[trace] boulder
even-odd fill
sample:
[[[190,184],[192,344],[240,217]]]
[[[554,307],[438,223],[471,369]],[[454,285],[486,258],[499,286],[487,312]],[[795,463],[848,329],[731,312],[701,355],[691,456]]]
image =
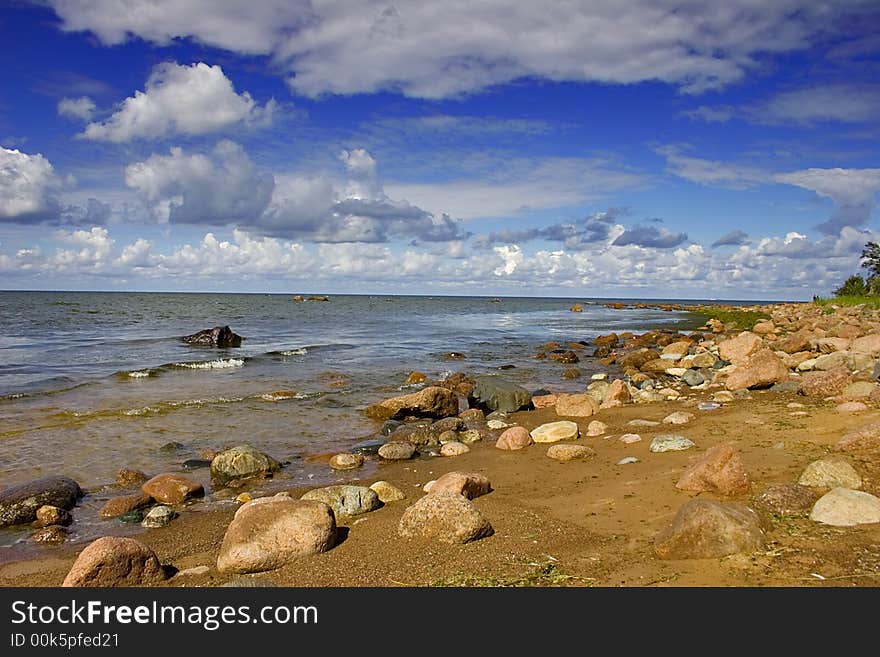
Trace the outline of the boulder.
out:
[[[555,409],[557,415],[565,417],[589,417],[599,411],[599,405],[589,394],[558,394]]]
[[[789,371],[780,358],[772,351],[767,348],[754,353],[744,361],[740,361],[736,368],[728,377],[726,384],[727,390],[736,390],[766,387],[778,382],[786,381],[789,377]]]
[[[36,521],[36,510],[45,505],[51,505],[67,510],[73,508],[78,500],[84,495],[77,482],[69,478],[61,476],[51,476],[0,489],[0,527]]]
[[[723,341],[718,345],[720,357],[724,360],[736,365],[744,364],[752,355],[760,350],[763,344],[762,339],[757,335],[748,331],[742,331],[737,337]]]
[[[834,446],[834,451],[851,451],[876,448],[880,446],[880,422],[875,421],[856,428],[846,433]]]
[[[810,337],[808,333],[804,331],[798,331],[787,336],[778,342],[774,344],[774,348],[789,354],[806,351],[810,350]]]
[[[280,465],[276,460],[251,446],[246,443],[221,452],[212,459],[210,468],[212,480],[220,484],[224,484],[237,480],[258,477],[265,477],[280,469]]]
[[[288,497],[257,498],[241,506],[237,511],[224,536],[217,562],[218,570],[222,572],[245,573],[259,572],[278,568],[300,557],[324,552],[333,547],[336,539],[336,523],[333,510],[325,503],[313,500],[295,500]]]
[[[867,524],[880,523],[880,499],[865,492],[838,487],[833,489],[818,500],[815,504],[810,514],[810,519],[825,524],[836,526],[853,526],[861,524]]]
[[[820,459],[809,464],[802,473],[798,481],[799,485],[816,488],[838,488],[859,489],[862,485],[862,478],[854,468],[848,462],[839,458],[830,458]]]
[[[684,436],[669,434],[660,434],[654,437],[649,447],[650,452],[661,453],[671,451],[683,451],[695,446],[694,442]]]
[[[620,379],[615,379],[609,386],[603,398],[601,405],[602,408],[609,408],[632,402],[632,397],[626,382]]]
[[[416,452],[416,448],[412,443],[399,441],[392,441],[381,446],[378,451],[378,455],[382,458],[388,460],[407,460],[412,458]]]
[[[752,330],[755,334],[762,335],[773,333],[776,329],[774,322],[770,320],[758,321],[754,326]]]
[[[99,512],[100,516],[106,518],[113,518],[135,510],[144,508],[152,504],[153,500],[151,496],[142,493],[112,498],[105,503]]]
[[[841,394],[844,398],[851,399],[869,398],[879,389],[876,383],[872,381],[855,381],[845,387]]]
[[[370,485],[370,489],[376,492],[381,502],[384,504],[405,499],[406,497],[405,493],[399,488],[389,482],[380,480]]]
[[[875,357],[880,356],[880,333],[873,333],[868,335],[854,339],[851,343],[850,350],[854,352],[870,354]]]
[[[520,426],[516,426],[507,429],[502,433],[496,442],[496,448],[507,450],[520,450],[532,444],[532,438],[528,430]]]
[[[34,543],[51,545],[56,546],[64,542],[67,538],[69,530],[63,526],[57,525],[50,525],[45,527],[41,528],[36,531],[29,537],[29,541]]]
[[[436,480],[431,488],[431,494],[446,492],[456,493],[465,497],[471,499],[487,494],[493,490],[489,479],[484,475],[477,473],[468,473],[453,471],[443,475]]]
[[[565,440],[572,440],[578,438],[579,434],[579,430],[578,426],[575,422],[567,421],[558,421],[540,425],[531,431],[531,437],[535,443],[552,443]]]
[[[684,357],[680,362],[680,367],[695,368],[712,368],[718,360],[715,355],[709,352],[701,352],[693,355]]]
[[[690,559],[719,558],[733,554],[754,552],[762,547],[765,541],[765,536],[757,513],[748,507],[738,503],[726,503],[697,498],[686,503],[680,508],[671,524],[656,537],[654,546],[655,554],[662,559]]]
[[[811,509],[817,497],[814,491],[807,487],[797,484],[776,484],[768,487],[761,493],[752,499],[752,506],[757,509],[780,515],[788,515],[806,512]]]
[[[448,492],[432,493],[421,499],[405,511],[398,526],[398,534],[405,538],[417,537],[436,540],[449,544],[462,544],[490,536],[494,531],[491,525],[470,500],[459,494]]]
[[[698,492],[715,492],[725,496],[734,496],[743,495],[749,492],[751,483],[740,455],[731,443],[724,443],[711,448],[700,458],[686,469],[676,485],[679,490]]]
[[[595,456],[595,451],[589,447],[580,445],[560,444],[554,444],[549,447],[546,455],[550,458],[560,462],[566,462],[574,460],[585,460]]]
[[[618,359],[618,363],[622,369],[633,368],[639,370],[647,363],[659,358],[660,354],[656,350],[644,348],[626,354]]]
[[[692,343],[688,339],[683,341],[676,341],[664,347],[661,354],[662,356],[673,355],[679,359],[687,355]]]
[[[458,397],[454,391],[438,386],[429,386],[417,392],[388,399],[368,407],[365,412],[369,417],[382,420],[402,418],[408,416],[440,418],[458,415],[459,409]]]
[[[351,485],[334,485],[309,491],[302,496],[300,500],[309,500],[321,502],[329,506],[337,517],[346,516],[354,516],[364,514],[380,508],[382,504],[377,493],[368,487]]]
[[[840,367],[824,372],[811,372],[803,375],[801,379],[799,393],[808,396],[825,397],[839,395],[852,381],[852,376],[847,367]]]
[[[815,371],[828,371],[837,368],[845,368],[849,369],[849,355],[847,352],[837,351],[832,353],[828,353],[818,357],[813,364],[812,369]]]
[[[470,405],[491,411],[514,412],[523,408],[527,408],[531,403],[531,394],[528,390],[501,377],[490,375],[476,376],[474,387],[469,397]]]
[[[180,339],[189,344],[203,346],[224,348],[241,346],[243,338],[233,332],[229,326],[219,326],[202,330],[190,335],[184,336]]]
[[[579,362],[580,360],[579,356],[573,350],[563,350],[561,349],[552,351],[548,356],[549,359],[563,364],[571,364]]]
[[[151,585],[160,583],[166,579],[166,574],[154,551],[135,539],[107,536],[96,540],[86,547],[79,555],[62,583],[63,587],[123,587]]]
[[[333,456],[329,462],[330,467],[335,470],[346,470],[360,468],[364,462],[364,455],[357,453],[341,453]]]
[[[836,352],[848,351],[851,341],[847,339],[838,337],[832,337],[830,338],[821,338],[816,341],[816,349],[823,354],[830,354]]]
[[[162,503],[176,505],[182,504],[191,497],[200,497],[204,495],[204,488],[200,483],[181,475],[173,473],[166,473],[157,475],[146,482],[142,486],[143,493]]]

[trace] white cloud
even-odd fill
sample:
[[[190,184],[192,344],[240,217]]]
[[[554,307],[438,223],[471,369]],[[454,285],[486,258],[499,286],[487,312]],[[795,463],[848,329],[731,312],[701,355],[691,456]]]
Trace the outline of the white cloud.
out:
[[[186,66],[170,62],[157,65],[147,80],[144,91],[136,91],[135,95],[124,100],[118,110],[105,121],[89,123],[82,134],[83,138],[119,143],[139,139],[154,139],[178,134],[189,135],[200,135],[239,125],[257,125],[270,121],[276,105],[274,99],[260,107],[247,91],[237,95],[231,82],[218,65],[210,66],[201,62]]]
[[[704,159],[683,154],[680,148],[673,146],[664,146],[656,149],[658,153],[666,157],[668,168],[674,175],[698,184],[710,186],[718,186],[736,189],[744,189],[770,181],[772,174],[764,169],[731,162],[724,162]]]
[[[880,169],[852,169],[834,168],[830,169],[813,168],[804,170],[781,174],[774,176],[775,181],[804,188],[833,200],[837,207],[831,218],[818,226],[819,230],[827,234],[835,235],[845,226],[860,226],[867,223],[875,206],[875,195],[880,192]]]
[[[85,96],[77,98],[62,98],[57,107],[57,111],[60,116],[64,116],[85,121],[89,121],[95,113],[96,106],[93,100],[88,97]]]
[[[826,121],[856,123],[873,121],[880,117],[880,85],[836,84],[827,84],[808,87],[776,94],[766,101],[748,108],[744,114],[754,122],[778,125],[787,125],[792,123],[808,125]]]
[[[91,30],[106,44],[118,44],[133,36],[164,45],[186,35],[209,45],[249,54],[270,54],[281,68],[291,73],[289,84],[298,93],[311,96],[395,90],[411,96],[438,98],[476,91],[529,76],[551,80],[626,83],[656,80],[676,85],[688,93],[720,88],[740,80],[747,71],[758,66],[766,53],[785,53],[806,49],[820,37],[843,29],[841,19],[871,8],[870,2],[843,3],[836,6],[793,0],[768,3],[751,0],[732,0],[709,9],[701,2],[583,0],[561,3],[511,3],[506,0],[449,0],[443,3],[404,3],[390,6],[385,0],[310,3],[273,0],[245,5],[231,0],[161,0],[133,6],[125,0],[50,0],[66,30]]]
[[[30,222],[56,218],[60,210],[56,194],[62,185],[50,162],[40,154],[31,155],[15,149],[0,148],[0,221]]]

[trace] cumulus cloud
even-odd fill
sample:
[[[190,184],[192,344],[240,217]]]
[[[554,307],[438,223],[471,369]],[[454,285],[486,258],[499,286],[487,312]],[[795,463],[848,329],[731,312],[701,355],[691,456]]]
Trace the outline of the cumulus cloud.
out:
[[[71,98],[65,97],[60,100],[57,107],[58,115],[89,122],[95,112],[96,106],[93,100],[86,96],[76,98]]]
[[[722,246],[738,246],[750,243],[748,234],[741,230],[737,229],[724,235],[711,244],[711,248],[716,248]]]
[[[475,248],[483,249],[499,243],[523,243],[535,240],[555,241],[560,242],[568,249],[581,249],[598,242],[607,242],[614,232],[615,221],[620,217],[629,213],[627,208],[610,208],[590,215],[580,224],[562,223],[528,229],[495,231],[485,235],[479,235],[472,240]],[[613,235],[612,239],[617,237],[619,233]]]
[[[280,69],[290,72],[289,85],[299,94],[314,96],[330,93],[348,94],[391,90],[418,97],[439,98],[476,91],[526,77],[563,81],[592,81],[627,84],[657,79],[691,93],[721,88],[739,80],[767,54],[797,52],[844,28],[843,19],[871,9],[871,2],[828,5],[792,0],[769,3],[733,0],[708,12],[703,4],[642,0],[626,3],[585,0],[562,3],[519,3],[514,7],[504,0],[450,0],[441,6],[431,3],[388,4],[383,0],[366,0],[357,3],[263,2],[246,5],[230,0],[158,0],[134,9],[126,0],[50,0],[66,31],[92,31],[105,44],[119,44],[134,36],[163,45],[185,36],[206,44],[242,53],[271,55]]]
[[[662,227],[647,225],[638,225],[632,228],[627,229],[614,240],[613,244],[619,246],[635,245],[650,248],[669,249],[680,245],[688,239],[688,235],[684,233],[674,233]]]
[[[144,91],[136,91],[134,95],[124,100],[118,110],[104,122],[89,122],[81,136],[87,139],[119,143],[139,139],[153,139],[176,135],[200,135],[239,125],[259,125],[270,121],[276,105],[274,98],[261,107],[246,91],[238,95],[219,65],[210,66],[201,62],[187,66],[170,62],[157,65],[148,78]]]
[[[60,208],[57,195],[62,183],[49,160],[38,153],[31,155],[15,149],[0,148],[0,222],[5,221],[27,223],[57,218]]]

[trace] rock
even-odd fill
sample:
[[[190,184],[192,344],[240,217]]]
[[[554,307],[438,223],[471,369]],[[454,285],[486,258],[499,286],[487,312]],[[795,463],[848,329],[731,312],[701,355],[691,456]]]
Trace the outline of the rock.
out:
[[[755,508],[780,515],[787,515],[806,512],[812,507],[816,499],[816,495],[810,488],[797,484],[778,484],[770,486],[752,500],[752,504]]]
[[[235,480],[268,476],[280,469],[280,465],[276,460],[251,446],[246,443],[221,452],[212,459],[210,468],[212,480],[223,485]]]
[[[670,434],[660,434],[655,436],[650,445],[649,450],[655,453],[659,453],[671,451],[683,451],[695,446],[694,442],[683,436]]]
[[[378,454],[379,450],[386,442],[384,439],[378,438],[359,441],[350,447],[350,453],[365,456],[373,456]]]
[[[758,515],[750,508],[741,504],[719,502],[698,498],[685,503],[678,511],[670,526],[658,534],[655,540],[654,549],[657,556],[662,559],[689,559],[718,558],[733,554],[754,552],[763,546],[765,539]]]
[[[851,341],[847,339],[837,337],[835,338],[822,338],[816,341],[816,349],[823,354],[830,354],[836,352],[846,351],[850,348]]]
[[[753,388],[766,387],[775,383],[785,381],[790,377],[788,369],[777,355],[769,349],[763,349],[751,355],[745,362],[741,362],[737,367],[728,377],[726,385],[728,390],[752,389]]]
[[[641,442],[642,438],[639,434],[631,433],[625,433],[619,437],[619,441],[625,444],[633,444],[639,442]]]
[[[595,456],[595,451],[588,447],[580,445],[554,444],[549,447],[546,455],[550,458],[560,462],[566,462],[574,460],[585,460]]]
[[[408,416],[439,418],[457,415],[459,410],[458,398],[455,392],[446,388],[438,386],[429,386],[417,392],[384,400],[367,408],[366,413],[369,417],[382,420],[402,418]]]
[[[418,371],[414,371],[410,373],[405,381],[405,384],[410,385],[421,383],[425,382],[427,379],[426,375]]]
[[[56,525],[64,526],[69,525],[72,521],[72,517],[67,510],[51,505],[43,505],[37,509],[36,514],[35,527],[40,528]]]
[[[869,354],[875,357],[880,356],[880,333],[874,333],[852,340],[850,347],[850,351]]]
[[[576,379],[582,377],[582,372],[577,368],[571,367],[573,368],[567,368],[561,372],[561,378],[566,379]]]
[[[453,352],[446,352],[439,355],[440,360],[462,360],[466,359],[466,355],[460,352],[456,352],[452,351]]]
[[[36,521],[36,511],[45,504],[68,510],[74,507],[79,498],[83,497],[83,493],[76,481],[62,476],[51,476],[0,489],[0,527]]]
[[[839,395],[852,381],[852,377],[847,367],[840,367],[824,372],[813,372],[803,375],[799,391],[802,395],[825,397]]]
[[[664,418],[662,422],[667,424],[678,425],[686,424],[694,418],[694,414],[682,411],[678,411],[672,413]]]
[[[719,349],[719,354],[722,359],[736,365],[740,365],[744,363],[754,354],[760,350],[763,344],[762,339],[757,335],[748,331],[742,331],[737,337],[723,341],[718,345]]]
[[[62,543],[67,539],[68,531],[65,527],[58,525],[50,525],[39,529],[30,536],[29,540],[34,543],[53,545],[58,545]]]
[[[862,478],[849,463],[839,458],[827,458],[814,461],[805,468],[797,483],[803,486],[819,488],[838,488],[859,489],[862,485]]]
[[[836,352],[823,355],[815,359],[812,369],[815,371],[828,371],[837,368],[845,368],[849,369],[849,360],[847,352]]]
[[[791,354],[809,350],[810,348],[810,338],[809,334],[803,331],[798,331],[785,337],[785,338],[774,344],[775,348],[786,353]]]
[[[454,456],[459,456],[469,452],[470,448],[466,444],[455,441],[443,443],[440,452],[441,456],[453,457]]]
[[[555,350],[548,355],[548,359],[564,364],[573,364],[579,362],[580,360],[579,356],[573,350],[563,350]]]
[[[136,494],[112,498],[106,502],[99,512],[99,515],[104,518],[111,518],[120,516],[131,511],[144,508],[151,505],[153,501],[152,496],[141,493]]]
[[[169,506],[160,505],[155,507],[148,512],[144,518],[142,525],[147,528],[156,528],[165,526],[171,522],[176,514]]]
[[[124,468],[119,470],[116,477],[116,485],[122,487],[127,487],[140,486],[141,484],[149,479],[148,475],[138,470]]]
[[[241,506],[227,529],[218,555],[217,568],[222,572],[246,573],[266,571],[280,567],[300,557],[324,552],[332,548],[336,540],[336,523],[333,511],[326,503],[313,500],[297,500],[281,497],[256,499]]]
[[[659,352],[652,349],[643,348],[629,353],[618,359],[618,363],[622,369],[633,368],[639,370],[648,362],[659,359]]]
[[[692,369],[688,369],[682,377],[683,380],[688,386],[693,387],[701,385],[705,382],[705,378],[702,373],[697,370]]]
[[[528,430],[520,426],[516,426],[507,429],[502,433],[496,442],[496,448],[507,450],[520,450],[532,444],[532,438]]]
[[[204,487],[199,483],[182,475],[171,473],[158,474],[146,482],[141,487],[144,494],[150,496],[158,502],[175,505],[183,504],[186,500],[192,497],[200,497],[204,495]]]
[[[852,526],[862,524],[880,523],[880,499],[870,494],[860,491],[843,488],[835,488],[816,501],[810,514],[810,519],[825,524],[836,526]]]
[[[473,390],[469,396],[470,405],[492,411],[513,412],[529,406],[531,402],[531,394],[528,390],[501,377],[490,375],[476,376]]]
[[[840,413],[856,413],[866,411],[869,407],[865,403],[857,401],[852,401],[848,402],[842,403],[836,407],[836,411]]]
[[[623,380],[617,379],[610,384],[603,398],[601,408],[609,408],[632,402],[632,397],[627,384]]]
[[[381,458],[388,460],[406,460],[411,459],[417,450],[413,444],[408,442],[393,441],[385,444],[379,448],[378,453]]]
[[[459,432],[458,433],[458,442],[462,443],[466,445],[482,441],[483,437],[481,431],[473,429],[469,429]]]
[[[421,499],[405,511],[398,526],[398,533],[405,538],[418,537],[437,540],[449,544],[462,544],[490,536],[494,531],[490,523],[468,499],[461,495],[448,492],[432,493]]]
[[[329,505],[337,517],[344,516],[355,516],[370,512],[380,508],[382,504],[376,492],[364,486],[346,485],[334,485],[309,491],[302,496],[301,500],[314,500]]]
[[[532,396],[532,403],[535,409],[539,409],[554,406],[557,402],[557,395],[553,394],[545,394],[547,395]]]
[[[557,415],[565,417],[589,417],[599,411],[599,405],[589,394],[559,394],[557,397],[557,402],[555,409]]]
[[[648,420],[644,419],[635,419],[627,422],[627,426],[640,427],[650,427],[659,426],[661,423],[657,421]]]
[[[765,321],[760,321],[755,324],[752,330],[755,334],[762,335],[773,333],[776,329],[774,322],[769,320],[763,320]]]
[[[770,390],[776,393],[792,394],[798,392],[800,388],[800,381],[784,381],[773,385]],[[734,399],[732,398],[726,401],[731,401]],[[716,393],[716,396],[720,394],[722,393]]]
[[[186,447],[181,442],[171,441],[160,446],[158,450],[161,454],[172,454]]]
[[[720,407],[720,403],[726,403],[734,401],[735,397],[732,392],[725,390],[719,391],[713,394],[713,401],[717,403],[718,405],[713,406],[710,410]],[[776,384],[779,385],[785,385],[783,384]]]
[[[231,347],[240,347],[243,338],[232,331],[229,326],[218,326],[216,327],[202,330],[190,335],[184,336],[181,338],[185,343],[203,346],[226,348]]]
[[[384,504],[405,499],[406,497],[405,493],[400,489],[389,482],[380,480],[370,485],[370,489],[376,492],[381,502]]]
[[[313,295],[306,298],[306,301],[310,301],[325,302],[329,301],[328,297],[324,295]]]
[[[665,356],[670,355],[675,356],[677,360],[687,355],[692,343],[692,342],[688,340],[676,341],[664,347],[660,356]]]
[[[250,493],[244,492],[239,494],[235,496],[235,501],[241,504],[251,501],[254,499]]]
[[[136,509],[122,514],[116,518],[121,522],[127,524],[136,524],[141,523],[144,518],[144,511],[140,509]]]
[[[626,465],[635,463],[639,462],[639,458],[632,456],[628,456],[630,457],[625,457],[620,460],[615,464],[619,465]]]
[[[834,447],[834,451],[850,451],[876,448],[880,446],[880,422],[873,422],[858,427],[848,432],[838,441]]]
[[[186,459],[182,464],[182,469],[187,470],[200,469],[210,467],[211,461],[206,459]]]
[[[680,365],[683,367],[694,368],[712,368],[715,364],[717,360],[716,356],[709,352],[702,352],[689,356],[687,356],[680,361]]]
[[[577,303],[572,306],[571,305],[570,311],[579,313],[583,312],[583,308],[582,304],[578,303]]]
[[[329,462],[330,467],[335,470],[346,470],[359,468],[364,464],[364,457],[362,454],[350,453],[341,453],[333,456]]]
[[[449,492],[458,494],[471,499],[487,494],[493,490],[489,480],[486,476],[478,473],[467,473],[454,471],[445,474],[437,479],[431,489],[431,493]]]
[[[604,380],[598,380],[590,383],[586,389],[586,393],[599,404],[603,402],[605,395],[610,387],[610,383]],[[556,395],[558,403],[558,394],[557,397]]]
[[[700,458],[686,469],[676,485],[677,489],[695,492],[716,492],[725,496],[736,496],[745,494],[749,492],[751,484],[740,455],[731,443],[724,443],[711,448]]]
[[[578,426],[575,422],[567,421],[558,421],[544,424],[543,424],[532,430],[530,435],[535,443],[552,443],[565,440],[572,440],[578,438],[579,434],[579,430]]]
[[[153,550],[135,539],[107,536],[96,540],[86,547],[79,555],[62,583],[62,587],[94,587],[141,586],[157,584],[165,580],[166,576],[161,564]]]
[[[877,384],[871,381],[855,381],[845,387],[842,393],[841,393],[843,397],[851,399],[868,398],[878,390]]]
[[[585,435],[589,437],[594,437],[604,435],[608,429],[608,425],[605,423],[597,420],[593,420],[588,424],[587,431]]]

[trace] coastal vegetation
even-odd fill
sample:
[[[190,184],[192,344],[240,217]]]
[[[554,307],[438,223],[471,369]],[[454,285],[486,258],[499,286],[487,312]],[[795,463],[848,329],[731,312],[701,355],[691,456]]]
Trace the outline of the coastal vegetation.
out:
[[[833,297],[827,298],[816,297],[813,301],[819,305],[829,307],[833,305],[840,306],[848,306],[865,305],[871,308],[880,308],[880,245],[874,242],[868,241],[862,251],[861,258],[861,268],[868,270],[865,277],[855,274],[846,279],[840,286],[833,291]]]

